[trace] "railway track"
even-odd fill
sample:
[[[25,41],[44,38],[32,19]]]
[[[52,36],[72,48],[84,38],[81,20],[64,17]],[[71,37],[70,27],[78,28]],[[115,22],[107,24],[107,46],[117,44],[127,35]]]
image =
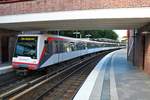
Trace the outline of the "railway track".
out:
[[[95,58],[83,65],[78,69],[66,77],[67,78],[61,81],[63,82],[60,82],[50,89],[35,99],[38,100],[59,100],[60,98],[64,100],[69,100],[73,99],[74,96],[79,89],[83,83],[84,81],[87,77],[91,71],[95,66],[100,59],[101,58]]]
[[[0,84],[0,88],[7,84],[7,82],[8,84],[10,80],[11,82],[11,79],[15,77],[15,72],[13,71],[11,72],[10,72],[0,75],[0,82],[1,80]]]
[[[81,71],[79,76],[82,77],[84,77],[83,80],[84,78],[85,80],[84,73],[83,76],[80,75],[82,75],[81,73],[83,73],[85,72],[81,70],[82,69],[84,69],[84,67],[93,62],[94,59],[92,59],[99,56],[92,56],[87,59],[83,59],[81,62],[80,60],[77,64],[76,62],[69,65],[71,67],[66,66],[62,67],[56,71],[53,71],[52,73],[44,75],[33,80],[25,83],[5,93],[0,95],[0,99],[3,100],[8,100],[6,99],[15,100],[37,100],[42,99],[45,95],[53,90],[60,85],[67,79],[77,72],[79,73]],[[106,52],[101,54],[99,55],[104,55]],[[111,51],[107,51],[108,54],[108,52],[110,52]]]
[[[2,94],[8,91],[11,91],[12,89],[17,87],[28,82],[44,75],[47,73],[51,73],[51,75],[55,74],[56,72],[62,70],[67,67],[79,62],[81,60],[78,58],[76,58],[67,62],[63,62],[63,63],[52,66],[51,67],[51,68],[44,70],[43,69],[44,73],[40,71],[40,73],[38,72],[30,73],[29,75],[21,77],[21,76],[16,75],[15,71],[4,74],[0,76],[0,82],[1,80],[0,85],[0,94]],[[68,64],[68,66],[65,65]],[[52,68],[54,67],[55,69]]]
[[[30,74],[30,76],[20,77],[21,76],[16,76],[15,73],[14,71],[14,75],[11,76],[10,74],[10,78],[6,78],[7,80],[8,81],[3,81],[1,78],[0,89],[0,94],[4,93],[20,85],[25,83],[26,82],[30,81],[37,78],[38,77],[42,76],[44,74],[40,73],[41,74],[37,73],[39,74],[33,73],[35,74]]]

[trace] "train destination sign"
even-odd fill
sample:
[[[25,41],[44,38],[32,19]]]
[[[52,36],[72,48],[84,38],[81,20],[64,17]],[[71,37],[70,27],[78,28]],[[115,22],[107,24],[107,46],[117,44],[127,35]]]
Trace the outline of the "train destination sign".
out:
[[[21,41],[33,41],[37,40],[37,37],[19,37],[18,40]]]

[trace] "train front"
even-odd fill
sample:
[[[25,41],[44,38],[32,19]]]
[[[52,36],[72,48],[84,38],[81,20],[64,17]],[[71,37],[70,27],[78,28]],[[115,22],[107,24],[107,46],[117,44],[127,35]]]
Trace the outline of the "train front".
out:
[[[15,49],[14,54],[12,61],[12,65],[14,69],[25,71],[25,70],[27,71],[32,70],[36,70],[38,67],[37,52],[38,36],[18,36],[18,37]]]

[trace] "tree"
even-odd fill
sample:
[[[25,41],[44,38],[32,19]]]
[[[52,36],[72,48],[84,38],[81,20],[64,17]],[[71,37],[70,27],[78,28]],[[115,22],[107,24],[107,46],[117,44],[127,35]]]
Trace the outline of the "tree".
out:
[[[118,36],[114,31],[110,30],[81,30],[77,32],[81,32],[80,33],[82,37],[83,38],[87,38],[87,35],[90,34],[91,35],[90,38],[106,38],[116,40],[118,39]],[[60,31],[60,35],[63,36],[74,37],[75,39],[76,35],[72,33],[76,32],[77,31],[68,30],[66,31]],[[56,34],[58,33],[54,32],[52,33]],[[78,34],[78,39],[80,37]]]

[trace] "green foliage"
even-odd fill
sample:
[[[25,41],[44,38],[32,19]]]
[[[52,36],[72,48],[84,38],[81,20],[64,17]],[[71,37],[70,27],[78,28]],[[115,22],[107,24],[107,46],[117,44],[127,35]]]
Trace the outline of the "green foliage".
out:
[[[82,38],[87,38],[87,35],[90,34],[91,35],[90,38],[106,38],[110,39],[117,40],[118,36],[114,31],[110,30],[80,30],[82,31],[78,31],[76,32],[80,32]],[[69,30],[70,31],[61,31],[58,33],[62,36],[74,37],[75,39],[76,35],[77,34],[72,34],[77,31],[73,31]],[[57,32],[52,32],[53,34],[57,34]],[[77,35],[78,39],[80,36],[78,33]]]

